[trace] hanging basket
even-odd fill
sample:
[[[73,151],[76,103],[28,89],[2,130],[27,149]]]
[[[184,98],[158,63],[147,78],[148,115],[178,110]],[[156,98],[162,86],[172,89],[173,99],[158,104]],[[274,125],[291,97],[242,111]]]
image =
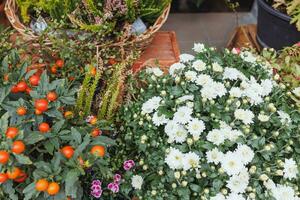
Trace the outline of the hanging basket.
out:
[[[165,9],[152,26],[151,26],[143,33],[137,36],[130,37],[110,44],[105,46],[109,46],[116,47],[120,46],[124,47],[133,45],[143,50],[146,47],[150,44],[153,38],[153,36],[162,26],[166,21],[168,17],[170,10],[171,5],[168,5]],[[8,19],[13,27],[27,40],[33,40],[37,38],[38,38],[38,36],[31,28],[24,25],[19,18],[17,14],[18,8],[16,1],[17,0],[7,0],[5,6],[5,12]]]

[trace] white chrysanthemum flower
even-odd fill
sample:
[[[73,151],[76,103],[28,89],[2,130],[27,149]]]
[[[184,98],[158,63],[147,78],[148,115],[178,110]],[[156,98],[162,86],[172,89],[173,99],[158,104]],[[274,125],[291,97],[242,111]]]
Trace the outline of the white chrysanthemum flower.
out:
[[[216,91],[217,96],[221,97],[225,95],[227,92],[227,90],[224,84],[222,83],[216,82],[214,85],[213,89],[217,90]]]
[[[240,157],[243,164],[246,165],[250,163],[253,159],[255,155],[254,151],[248,146],[244,144],[239,144],[236,150],[235,151],[239,157]]]
[[[152,72],[155,76],[159,77],[163,75],[163,71],[159,68],[158,67],[154,67],[152,68],[148,68],[146,69],[146,73],[147,73],[151,74]]]
[[[142,112],[147,113],[148,113],[148,114],[153,112],[155,110],[160,106],[161,97],[155,96],[153,97],[147,101],[142,105]]]
[[[262,122],[266,122],[269,121],[270,117],[268,115],[260,114],[258,116],[258,120]]]
[[[221,193],[218,193],[216,196],[212,197],[210,197],[210,200],[226,200],[225,196]]]
[[[298,170],[297,165],[294,159],[292,158],[288,159],[285,159],[284,166],[284,171],[283,169],[284,175],[283,177],[287,179],[292,180],[292,179],[297,178]]]
[[[208,141],[214,143],[212,144],[218,145],[223,144],[225,140],[224,134],[219,130],[218,129],[214,129],[208,133],[207,138]]]
[[[179,103],[182,103],[186,101],[193,101],[194,99],[194,95],[185,95],[177,99]]]
[[[206,152],[206,158],[208,163],[214,163],[215,165],[219,164],[222,158],[223,155],[225,155],[216,148],[215,148],[211,150]]]
[[[131,183],[132,187],[138,190],[141,190],[142,186],[144,181],[142,177],[138,175],[134,175],[133,177],[132,175]]]
[[[246,200],[241,194],[231,193],[227,196],[226,200]]]
[[[240,56],[244,61],[252,63],[256,63],[257,58],[250,52],[248,51],[244,51],[240,53]]]
[[[183,169],[186,171],[190,169],[194,169],[199,167],[199,164],[200,158],[197,154],[193,152],[189,152],[189,153],[184,154],[183,165]]]
[[[209,75],[203,74],[201,74],[197,76],[195,83],[200,86],[205,86],[203,85],[209,84],[213,82],[213,80]]]
[[[205,84],[201,90],[201,94],[202,98],[205,98],[210,100],[215,99],[215,98],[224,96],[227,92],[226,88],[225,88],[224,84],[216,82],[210,82],[212,83]]]
[[[197,60],[193,62],[192,66],[196,71],[200,72],[206,70],[206,63],[201,60]]]
[[[241,109],[237,109],[234,113],[235,118],[242,121],[243,123],[248,125],[249,124],[253,123],[253,121],[254,115],[252,111],[248,110]]]
[[[223,68],[219,63],[215,62],[213,63],[212,64],[212,70],[215,72],[223,72]]]
[[[205,129],[205,125],[203,121],[195,118],[193,118],[189,123],[187,127],[189,133],[195,137],[199,137],[201,134]]]
[[[187,66],[181,63],[175,63],[171,65],[169,69],[169,74],[173,77],[177,76],[176,75],[181,73],[186,67]]]
[[[249,183],[249,174],[243,174],[243,176],[239,174],[240,175],[233,175],[227,182],[227,187],[232,191],[230,192],[237,193],[244,193]]]
[[[230,96],[238,98],[242,97],[243,93],[243,92],[240,88],[236,87],[232,87],[229,92]]]
[[[223,77],[223,79],[235,80],[239,79],[243,80],[247,80],[246,76],[241,72],[235,68],[226,67],[224,70]]]
[[[178,122],[176,123],[184,124],[188,123],[191,119],[191,116],[193,112],[193,109],[187,106],[182,106],[181,108],[180,106],[174,114],[173,121]]]
[[[272,92],[273,88],[273,81],[268,79],[264,80],[261,81],[261,86],[263,89],[262,93],[260,94],[263,96],[267,96]]]
[[[198,53],[201,53],[206,51],[205,45],[201,43],[194,43],[194,45],[193,50]]]
[[[164,114],[163,116],[163,114],[159,116],[158,113],[159,112],[155,112],[152,118],[152,121],[155,126],[159,126],[167,123],[168,121],[168,120]]]
[[[296,88],[292,91],[297,97],[300,97],[300,87],[298,87]]]
[[[268,180],[263,182],[264,186],[269,190],[277,189],[276,188],[276,184],[272,181],[274,180],[269,179]]]
[[[188,54],[182,54],[178,57],[180,58],[180,62],[186,63],[194,60],[196,58],[192,55]]]
[[[223,132],[225,139],[227,139],[233,142],[234,142],[240,137],[238,136],[242,136],[244,134],[239,130],[235,130],[230,127],[225,128],[220,129],[221,131],[222,132]]]
[[[271,190],[272,194],[273,197],[277,200],[297,200],[298,198],[297,196],[296,198],[295,192],[292,187],[283,185],[277,185],[275,189]]]
[[[278,114],[281,122],[284,126],[285,125],[290,124],[292,121],[289,115],[290,114],[288,114],[283,111],[277,111]]]
[[[183,162],[184,154],[180,151],[177,149],[171,147],[169,152],[165,159],[165,163],[172,169],[174,170],[178,169],[182,169],[183,167]]]
[[[186,141],[188,134],[187,130],[182,126],[180,125],[178,129],[176,131],[175,129],[175,134],[173,135],[174,141],[178,143],[182,143]]]
[[[225,172],[229,175],[234,175],[238,174],[244,170],[245,170],[245,168],[243,164],[241,156],[239,154],[232,152],[227,152],[223,157],[221,160],[221,165]]]
[[[188,70],[190,71],[186,71],[184,75],[185,75],[185,79],[188,81],[190,81],[194,82],[195,81],[197,77],[197,73],[194,71]]]
[[[187,135],[188,134],[184,127],[176,122],[174,121],[168,121],[166,126],[165,127],[165,132],[168,136],[169,138],[169,142],[171,143],[175,141],[176,142],[181,143],[186,141]]]

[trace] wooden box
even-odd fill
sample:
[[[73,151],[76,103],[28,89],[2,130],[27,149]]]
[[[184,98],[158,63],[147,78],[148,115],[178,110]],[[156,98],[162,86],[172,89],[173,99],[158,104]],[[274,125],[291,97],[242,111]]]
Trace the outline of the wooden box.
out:
[[[180,53],[176,36],[175,32],[171,31],[160,31],[156,33],[152,42],[142,54],[140,58],[133,65],[132,69],[134,73],[140,70],[140,68],[144,66],[146,63],[150,65],[152,65],[158,63],[159,65],[162,69],[166,69],[171,65],[179,61],[179,57]]]
[[[249,47],[254,48],[259,51],[262,50],[257,42],[256,37],[257,29],[256,25],[252,24],[248,24],[250,25],[245,25],[237,27],[233,33],[227,45],[228,50],[229,49],[236,48]]]

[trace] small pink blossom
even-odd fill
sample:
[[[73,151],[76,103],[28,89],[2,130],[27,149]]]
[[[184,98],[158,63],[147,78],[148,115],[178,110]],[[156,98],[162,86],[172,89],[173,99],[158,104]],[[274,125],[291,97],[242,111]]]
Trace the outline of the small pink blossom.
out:
[[[101,190],[102,189],[100,185],[92,185],[91,188],[91,190]]]
[[[109,183],[107,187],[109,188],[107,189],[109,189],[114,193],[118,193],[119,191],[119,185],[116,183]]]
[[[135,162],[132,160],[128,160],[124,162],[123,165],[124,170],[128,171],[129,170],[135,166]]]
[[[103,183],[99,180],[93,180],[92,183],[92,185],[101,185]]]
[[[114,183],[115,183],[119,184],[121,180],[121,178],[122,178],[120,174],[115,174],[114,177]]]
[[[300,47],[300,42],[299,42],[295,44],[297,45],[296,46]]]
[[[235,54],[240,54],[241,50],[242,49],[236,47],[232,49],[232,53]]]
[[[93,196],[96,198],[100,198],[102,195],[102,190],[94,190],[96,191],[92,191],[91,194]]]

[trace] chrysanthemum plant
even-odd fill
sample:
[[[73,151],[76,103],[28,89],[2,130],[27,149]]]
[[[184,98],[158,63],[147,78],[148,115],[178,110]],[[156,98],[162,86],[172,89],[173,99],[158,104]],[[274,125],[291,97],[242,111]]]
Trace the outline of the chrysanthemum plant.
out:
[[[63,78],[49,78],[47,69],[38,70],[29,68],[29,62],[20,59],[16,50],[12,50],[1,62],[0,73],[0,131],[1,135],[0,144],[0,199],[10,199],[15,200],[22,199],[26,200],[33,199],[55,199],[59,200],[66,199],[82,199],[84,195],[90,197],[90,191],[84,191],[83,177],[87,174],[90,167],[101,167],[102,177],[113,178],[113,174],[109,170],[106,151],[108,147],[114,144],[114,141],[103,134],[109,127],[104,123],[93,119],[87,122],[74,115],[73,109],[75,102],[79,84],[75,82],[69,82],[67,77]]]
[[[272,77],[272,71],[267,63],[261,61],[249,51],[226,51],[219,53],[213,48],[208,48],[201,44],[195,44],[196,56],[185,54],[181,55],[180,62],[172,65],[167,75],[163,75],[159,68],[151,68],[143,71],[131,82],[133,90],[129,91],[133,99],[123,107],[119,120],[122,124],[118,147],[125,147],[119,153],[120,159],[129,158],[134,160],[138,163],[134,170],[125,174],[126,181],[121,188],[121,192],[143,199],[170,200],[176,199],[239,200],[253,199],[264,200],[298,200],[300,196],[299,189],[300,181],[299,166],[300,160],[300,115],[291,99],[285,85],[276,83]]]

